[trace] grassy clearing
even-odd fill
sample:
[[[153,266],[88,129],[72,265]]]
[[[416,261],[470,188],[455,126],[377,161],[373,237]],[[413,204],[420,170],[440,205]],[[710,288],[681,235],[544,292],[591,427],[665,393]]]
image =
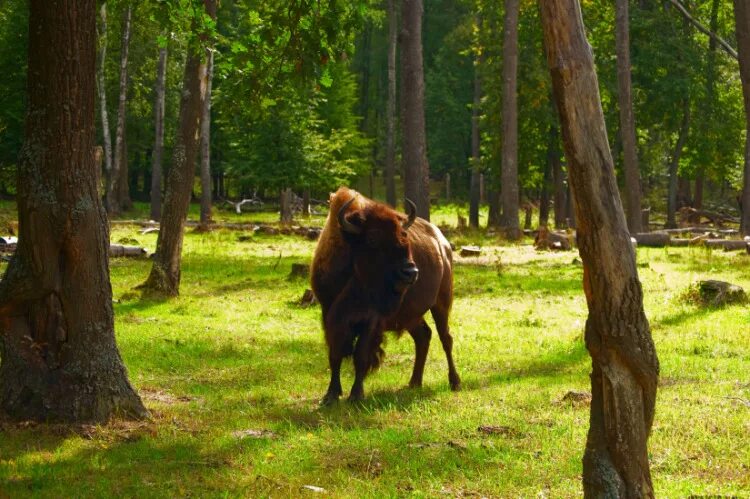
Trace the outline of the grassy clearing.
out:
[[[367,399],[360,407],[345,403],[321,410],[316,403],[327,387],[328,375],[318,308],[304,309],[296,304],[308,283],[287,278],[292,263],[308,261],[315,244],[302,238],[257,236],[240,243],[237,232],[219,231],[207,234],[186,234],[181,297],[166,302],[143,299],[132,289],[146,278],[150,262],[116,259],[111,262],[119,346],[133,381],[154,415],[151,422],[69,430],[56,427],[0,426],[0,496],[70,497],[75,496],[301,496],[313,493],[302,487],[314,485],[337,497],[430,496],[579,497],[581,461],[588,422],[588,407],[561,400],[569,390],[588,390],[589,361],[582,339],[586,310],[576,253],[538,254],[527,244],[508,246],[486,237],[463,236],[455,241],[482,243],[486,255],[476,260],[457,258],[455,304],[451,322],[455,340],[455,354],[464,389],[458,393],[449,392],[445,360],[437,338],[432,344],[422,390],[406,390],[413,359],[412,339],[388,337],[386,364],[366,381]],[[639,269],[663,374],[650,450],[657,497],[678,497],[694,494],[750,495],[750,408],[742,403],[750,398],[750,311],[745,305],[705,310],[682,300],[686,289],[695,281],[707,277],[729,280],[750,290],[750,257],[688,248],[638,250]],[[140,235],[135,228],[117,227],[111,240],[130,237],[153,251],[156,235]],[[354,378],[349,361],[342,380],[347,388]],[[500,426],[497,435],[477,431],[481,425]]]

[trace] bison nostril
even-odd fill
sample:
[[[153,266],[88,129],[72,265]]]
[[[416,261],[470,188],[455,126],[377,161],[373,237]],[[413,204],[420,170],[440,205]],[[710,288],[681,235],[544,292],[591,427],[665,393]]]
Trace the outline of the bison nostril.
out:
[[[399,276],[401,280],[408,283],[412,283],[416,281],[418,276],[419,271],[417,267],[412,265],[413,266],[406,267],[399,270]]]

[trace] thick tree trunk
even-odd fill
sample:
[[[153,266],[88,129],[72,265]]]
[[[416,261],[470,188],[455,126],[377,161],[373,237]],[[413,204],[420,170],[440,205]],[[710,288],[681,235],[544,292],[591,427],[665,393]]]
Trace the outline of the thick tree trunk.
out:
[[[118,112],[115,139],[114,156],[107,194],[107,210],[109,214],[119,213],[122,208],[119,204],[119,193],[121,178],[120,171],[122,167],[123,159],[123,144],[125,132],[126,109],[127,97],[127,70],[129,47],[129,43],[131,32],[131,6],[126,6],[123,16],[120,61],[120,72],[119,89]]]
[[[309,188],[305,188],[303,191],[302,202],[302,215],[307,217],[311,216],[312,212],[311,207],[311,193]]]
[[[518,121],[517,96],[518,42],[518,28],[519,0],[505,0],[505,10],[503,52],[502,136],[502,159],[501,182],[500,190],[502,209],[500,225],[504,228],[506,235],[509,239],[518,239],[522,234],[519,225],[519,192],[518,169]]]
[[[181,254],[185,223],[189,207],[195,171],[195,162],[199,147],[199,132],[206,82],[202,79],[205,74],[202,48],[196,42],[189,45],[184,75],[179,115],[179,121],[171,165],[167,176],[166,187],[162,218],[153,265],[150,274],[142,288],[168,296],[178,296],[181,274]],[[214,19],[216,15],[216,0],[204,0],[207,13]]]
[[[430,218],[430,199],[429,168],[426,151],[424,100],[424,78],[421,34],[422,28],[423,4],[422,0],[402,0],[401,21],[401,72],[402,146],[404,180],[406,197],[414,201],[417,207],[417,215],[426,220]]]
[[[742,84],[746,117],[746,127],[747,131],[746,139],[743,179],[743,188],[741,196],[741,229],[742,235],[750,235],[750,6],[745,0],[734,0],[735,25],[739,57],[740,73]]]
[[[211,173],[210,158],[211,154],[210,139],[211,117],[211,96],[214,65],[214,58],[213,49],[206,49],[206,55],[207,59],[205,80],[206,86],[202,111],[201,128],[201,165],[200,169],[201,175],[201,201],[200,222],[203,227],[207,227],[211,222],[211,211],[212,207],[211,190]]]
[[[649,467],[647,443],[653,421],[659,368],[648,322],[644,313],[641,286],[638,278],[635,258],[617,186],[612,158],[608,143],[591,48],[586,40],[579,0],[541,0],[541,15],[548,62],[562,126],[563,139],[578,220],[577,241],[584,267],[584,289],[589,310],[585,335],[587,348],[592,358],[592,396],[589,431],[583,463],[583,485],[585,497],[654,497]]]
[[[108,223],[98,192],[94,158],[96,7],[94,0],[31,0],[29,20],[29,59],[28,102],[24,144],[19,157],[18,184],[19,238],[17,249],[0,283],[0,409],[15,418],[44,421],[103,422],[113,416],[142,417],[148,414],[130,384],[115,342],[112,297],[108,266]]]
[[[488,188],[487,194],[488,204],[488,218],[487,227],[499,227],[501,219],[501,208],[500,197],[499,192],[493,189]]]
[[[388,27],[387,84],[386,123],[386,153],[385,174],[386,200],[389,205],[396,207],[395,173],[396,165],[396,64],[398,29],[398,16],[396,0],[388,0]]]
[[[472,126],[471,149],[472,153],[471,164],[470,196],[469,219],[469,226],[473,228],[479,228],[480,190],[481,147],[480,124],[481,109],[480,111],[482,90],[479,66],[482,58],[478,58],[475,62],[474,75],[474,90],[472,112]],[[476,23],[478,27],[481,21],[478,17]]]
[[[620,134],[623,148],[626,210],[628,227],[631,233],[641,232],[641,196],[640,177],[637,154],[637,146],[631,92],[631,74],[629,48],[629,29],[628,0],[616,0],[616,43],[618,87],[618,100],[620,120]]]
[[[167,47],[161,47],[159,50],[159,57],[157,67],[157,75],[154,107],[155,125],[155,138],[154,147],[152,155],[152,165],[151,188],[150,195],[151,205],[150,216],[152,220],[158,221],[161,219],[162,171],[162,158],[164,142],[164,127],[165,105],[167,60]]]
[[[97,25],[99,51],[97,65],[97,88],[99,99],[99,103],[104,146],[105,184],[105,197],[108,188],[110,175],[112,170],[112,149],[111,134],[109,124],[106,94],[106,87],[105,68],[107,44],[107,5],[105,1],[101,7],[100,12],[101,24]]]
[[[677,209],[685,207],[691,207],[693,203],[692,201],[691,186],[690,179],[683,175],[678,175],[678,182],[677,205]]]
[[[677,208],[678,174],[679,163],[682,152],[688,136],[690,121],[690,98],[685,97],[683,107],[683,117],[674,150],[671,156],[668,170],[669,176],[666,228],[677,228],[675,216]]]

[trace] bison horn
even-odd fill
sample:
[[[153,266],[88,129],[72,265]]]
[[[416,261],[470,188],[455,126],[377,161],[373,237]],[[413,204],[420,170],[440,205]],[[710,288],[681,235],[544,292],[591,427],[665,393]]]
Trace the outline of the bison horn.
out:
[[[338,222],[342,230],[349,233],[354,234],[362,234],[362,228],[348,221],[345,217],[345,213],[347,209],[354,201],[356,197],[353,197],[343,205],[338,212],[337,216]]]
[[[414,202],[407,198],[405,198],[408,216],[408,220],[402,224],[403,230],[407,230],[414,222],[416,218],[416,206]]]

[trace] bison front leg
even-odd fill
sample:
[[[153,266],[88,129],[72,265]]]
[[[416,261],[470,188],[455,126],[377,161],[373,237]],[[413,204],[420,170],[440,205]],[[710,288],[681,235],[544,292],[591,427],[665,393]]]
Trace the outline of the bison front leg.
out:
[[[409,383],[409,387],[414,388],[419,388],[422,386],[424,369],[430,343],[432,332],[428,325],[423,321],[420,326],[408,330],[414,341],[416,352],[415,361],[412,375]]]
[[[337,401],[343,393],[340,378],[340,370],[343,357],[339,351],[329,348],[329,365],[331,373],[331,377],[328,389],[321,401],[321,405],[329,405]]]

